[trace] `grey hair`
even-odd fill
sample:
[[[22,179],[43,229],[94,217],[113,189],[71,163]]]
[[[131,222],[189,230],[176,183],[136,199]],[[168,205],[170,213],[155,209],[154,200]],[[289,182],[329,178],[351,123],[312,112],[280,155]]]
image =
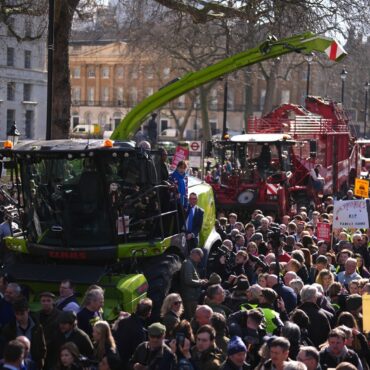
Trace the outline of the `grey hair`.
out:
[[[17,295],[20,295],[22,291],[22,290],[19,284],[15,283],[16,282],[12,282],[7,285],[7,288],[9,288],[14,291]]]
[[[300,295],[301,293],[301,299],[302,303],[307,302],[311,302],[315,299],[317,298],[318,292],[316,287],[311,285],[305,285],[302,289]]]
[[[303,363],[298,361],[290,361],[285,363],[283,369],[286,370],[307,370],[307,366]]]
[[[95,301],[101,298],[104,298],[104,293],[99,289],[94,289],[87,293],[87,294],[85,298],[85,306],[90,304],[90,303]]]
[[[304,285],[303,281],[299,278],[298,278],[290,281],[289,286],[294,290],[296,294],[300,294],[301,291],[304,286]]]

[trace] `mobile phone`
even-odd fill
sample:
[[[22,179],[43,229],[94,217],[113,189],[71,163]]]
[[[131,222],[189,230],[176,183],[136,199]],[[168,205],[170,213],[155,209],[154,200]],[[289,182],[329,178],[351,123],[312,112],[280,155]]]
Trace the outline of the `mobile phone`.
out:
[[[176,333],[176,343],[178,347],[183,347],[185,343],[185,334],[180,332],[178,333]]]

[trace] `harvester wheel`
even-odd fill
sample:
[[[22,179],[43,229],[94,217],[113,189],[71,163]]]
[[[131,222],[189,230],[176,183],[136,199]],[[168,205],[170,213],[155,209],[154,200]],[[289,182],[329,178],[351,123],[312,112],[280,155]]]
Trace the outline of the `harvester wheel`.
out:
[[[169,254],[149,259],[147,264],[143,268],[143,272],[149,284],[148,295],[153,301],[152,320],[159,320],[160,309],[163,301],[169,292],[172,284],[172,280],[174,276],[181,268],[181,260],[179,256],[174,254]]]
[[[243,204],[250,204],[255,201],[256,196],[256,192],[250,189],[242,192],[237,196],[238,203]]]

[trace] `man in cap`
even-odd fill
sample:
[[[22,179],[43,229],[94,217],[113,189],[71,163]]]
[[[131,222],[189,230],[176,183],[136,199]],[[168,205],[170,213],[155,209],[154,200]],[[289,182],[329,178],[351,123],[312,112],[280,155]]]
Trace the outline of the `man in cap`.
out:
[[[244,343],[240,337],[236,336],[229,341],[227,352],[227,359],[222,365],[221,370],[249,370],[250,366],[246,362],[247,353],[247,349]]]
[[[88,335],[82,330],[77,327],[77,319],[76,314],[72,311],[63,311],[59,317],[58,325],[58,329],[55,336],[50,344],[48,348],[47,359],[47,363],[50,369],[54,367],[57,362],[58,358],[59,349],[64,343],[69,342],[73,342],[78,347],[81,354],[82,355],[90,358],[93,354],[94,347]]]
[[[58,329],[58,322],[61,311],[56,308],[54,304],[55,300],[55,295],[50,292],[42,292],[40,295],[40,299],[41,309],[38,314],[39,321],[43,328],[47,347],[48,347]]]
[[[138,346],[129,362],[129,369],[136,370],[145,370],[149,369],[154,370],[171,370],[175,368],[176,364],[176,356],[164,342],[165,338],[166,328],[163,324],[157,322],[152,324],[148,328],[148,341],[143,342]]]
[[[196,334],[196,345],[190,349],[190,344],[189,340],[185,339],[184,346],[179,348],[182,354],[193,366],[196,369],[208,370],[219,369],[221,365],[225,358],[221,351],[217,348],[215,343],[216,333],[213,327],[209,325],[204,325],[199,328]]]

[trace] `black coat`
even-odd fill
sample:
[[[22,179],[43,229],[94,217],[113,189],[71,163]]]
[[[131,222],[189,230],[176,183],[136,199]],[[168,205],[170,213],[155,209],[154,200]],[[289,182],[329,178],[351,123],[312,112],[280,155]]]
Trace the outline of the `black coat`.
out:
[[[147,340],[147,331],[145,325],[145,321],[140,317],[137,314],[133,313],[130,317],[122,319],[119,323],[117,329],[114,334],[118,352],[122,362],[122,364],[127,364],[130,359],[134,353],[139,344]]]
[[[309,302],[304,302],[306,303],[301,304],[298,308],[304,311],[308,316],[310,320],[310,324],[308,328],[308,336],[316,347],[325,342],[331,329],[330,321],[324,311],[317,304]]]
[[[230,361],[232,360],[227,359],[222,365],[220,369],[221,370],[250,370],[251,368],[250,364],[244,363],[242,367],[238,367],[234,364]]]

